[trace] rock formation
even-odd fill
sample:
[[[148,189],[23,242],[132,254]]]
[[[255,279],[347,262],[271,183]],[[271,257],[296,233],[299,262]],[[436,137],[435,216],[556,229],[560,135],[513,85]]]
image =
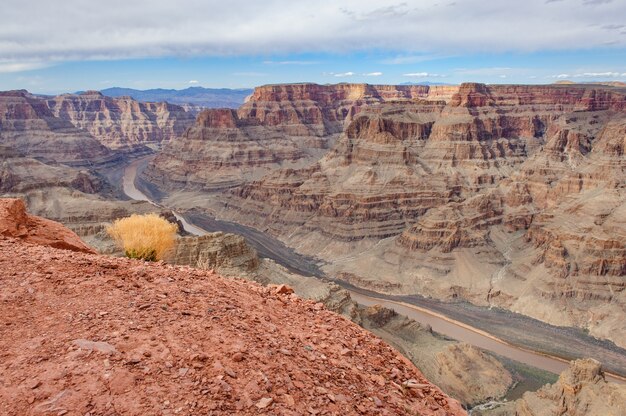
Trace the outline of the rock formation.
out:
[[[121,413],[131,415],[163,413],[261,414],[302,414],[307,413],[461,415],[466,411],[429,382],[410,362],[378,338],[318,304],[289,294],[281,294],[247,281],[222,278],[210,272],[56,249],[7,238],[0,240],[1,285],[11,289],[1,292],[0,329],[1,370],[5,382],[0,385],[0,413],[10,415],[38,413],[85,414]]]
[[[221,218],[236,221],[270,233],[303,254],[314,255],[327,263],[324,270],[331,275],[350,278],[351,283],[391,293],[418,293],[443,299],[463,298],[479,305],[504,307],[557,325],[580,326],[625,348],[626,262],[625,183],[626,93],[623,88],[598,85],[487,85],[470,83],[455,87],[383,87],[345,84],[325,86],[303,84],[259,87],[226,125],[221,117],[205,115],[181,140],[168,146],[148,170],[145,178],[172,194],[166,202],[182,209],[200,207]],[[281,138],[315,137],[335,143],[325,155],[298,159],[307,166],[295,167],[292,162],[299,157],[294,147],[278,146]],[[247,152],[241,147],[242,122],[278,134],[265,143],[267,135],[248,134],[246,147],[270,144],[268,152],[281,150],[282,156],[270,157],[266,164],[256,151]],[[301,154],[319,147],[300,141],[295,146]],[[193,163],[185,160],[193,152]]]
[[[188,130],[181,139],[168,144],[145,173],[146,179],[167,189],[176,189],[183,187],[210,190],[230,188],[260,177],[278,168],[299,168],[318,160],[332,145],[347,121],[363,108],[394,100],[405,102],[417,100],[439,102],[450,98],[456,87],[397,86],[374,86],[363,84],[344,84],[325,86],[310,84],[270,85],[257,88],[248,101],[238,111],[227,109],[207,110],[199,115],[195,126]]]
[[[179,136],[184,132],[186,128],[193,124],[194,116],[182,107],[164,102],[154,103],[139,102],[129,97],[122,97],[114,98],[103,96],[99,91],[89,91],[79,94],[65,94],[46,100],[47,105],[54,116],[71,123],[76,127],[84,130],[90,133],[108,148],[128,151],[147,145],[152,145],[167,141]]]
[[[27,214],[25,206],[23,201],[19,199],[0,199],[0,237],[5,238],[10,237],[24,242],[79,252],[90,253],[95,253],[95,251],[83,243],[77,235],[60,224],[56,222],[43,218]]]
[[[626,385],[608,382],[605,379],[599,362],[591,359],[572,361],[568,370],[562,373],[556,383],[547,385],[535,392],[527,392],[516,402],[497,407],[493,410],[477,413],[477,415],[502,416],[506,415],[527,416],[583,416],[592,415],[615,416],[626,414]]]
[[[118,157],[88,133],[75,127],[72,123],[54,116],[47,106],[44,100],[34,97],[25,91],[0,92],[0,144],[31,158],[36,158],[42,161],[61,163],[72,166],[88,166],[110,164]]]

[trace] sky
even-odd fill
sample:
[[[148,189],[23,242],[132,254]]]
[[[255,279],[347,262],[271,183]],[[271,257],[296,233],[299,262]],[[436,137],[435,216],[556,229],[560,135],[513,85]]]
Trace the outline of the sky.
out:
[[[424,82],[455,84],[469,81],[491,83],[550,83],[561,80],[584,82],[605,80],[626,82],[626,0],[407,0],[403,1],[367,0],[228,0],[110,0],[103,2],[88,0],[1,0],[0,5],[0,90],[21,89],[47,94],[113,87],[182,89],[192,86],[242,88],[274,83],[306,82],[327,83],[350,82],[381,84],[420,83]]]

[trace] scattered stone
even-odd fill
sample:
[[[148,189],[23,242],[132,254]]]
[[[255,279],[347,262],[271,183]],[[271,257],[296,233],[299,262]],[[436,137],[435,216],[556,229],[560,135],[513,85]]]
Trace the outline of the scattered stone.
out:
[[[271,405],[273,402],[273,400],[274,399],[265,397],[265,398],[260,399],[256,404],[255,406],[260,409],[264,409]]]

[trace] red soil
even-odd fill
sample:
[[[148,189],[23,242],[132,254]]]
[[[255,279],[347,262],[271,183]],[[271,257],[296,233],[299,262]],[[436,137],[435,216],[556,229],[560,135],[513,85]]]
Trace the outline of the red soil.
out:
[[[301,299],[285,290],[266,288],[252,282],[223,278],[206,271],[68,251],[35,245],[0,236],[0,415],[153,415],[272,414],[283,415],[360,414],[465,415],[459,404],[428,382],[410,362],[378,338],[345,319],[315,303]]]

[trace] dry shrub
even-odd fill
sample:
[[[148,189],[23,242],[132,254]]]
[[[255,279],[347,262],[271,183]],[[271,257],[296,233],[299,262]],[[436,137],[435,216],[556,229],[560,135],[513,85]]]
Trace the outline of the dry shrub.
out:
[[[147,260],[152,261],[161,260],[166,253],[174,246],[178,226],[153,213],[152,214],[140,215],[134,214],[129,217],[116,220],[111,226],[107,228],[107,232],[117,243],[124,250],[127,257]]]

